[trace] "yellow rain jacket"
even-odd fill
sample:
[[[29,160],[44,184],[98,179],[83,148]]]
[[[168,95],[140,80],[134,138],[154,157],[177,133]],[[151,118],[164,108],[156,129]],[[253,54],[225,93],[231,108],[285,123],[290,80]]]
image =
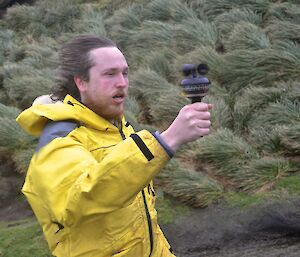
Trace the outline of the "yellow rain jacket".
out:
[[[171,253],[169,245],[157,223],[157,214],[154,208],[155,196],[151,180],[171,158],[161,145],[151,133],[145,130],[135,133],[132,127],[124,120],[119,128],[97,115],[85,106],[68,95],[63,102],[52,104],[36,104],[21,113],[17,121],[27,132],[40,137],[40,141],[32,158],[22,191],[26,196],[42,228],[52,254],[59,257],[106,257],[110,256],[121,257],[167,257],[175,256]]]

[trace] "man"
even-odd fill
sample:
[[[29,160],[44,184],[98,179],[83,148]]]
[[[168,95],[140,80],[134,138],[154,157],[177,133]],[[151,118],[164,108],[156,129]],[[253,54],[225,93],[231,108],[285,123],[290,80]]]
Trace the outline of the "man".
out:
[[[160,134],[157,132],[153,134],[145,130],[136,133],[123,116],[124,110],[124,102],[128,94],[128,65],[122,53],[110,39],[85,35],[74,38],[61,49],[58,85],[53,91],[52,99],[57,99],[56,103],[46,97],[47,103],[43,104],[45,97],[40,98],[17,118],[18,123],[30,134],[41,136],[30,165],[22,191],[26,196],[42,228],[52,254],[59,257],[106,257],[110,256],[123,257],[174,256],[169,245],[157,223],[155,205],[155,194],[151,180],[169,160],[178,148],[183,144],[194,140],[209,133],[211,104],[197,103],[185,106],[168,129]]]

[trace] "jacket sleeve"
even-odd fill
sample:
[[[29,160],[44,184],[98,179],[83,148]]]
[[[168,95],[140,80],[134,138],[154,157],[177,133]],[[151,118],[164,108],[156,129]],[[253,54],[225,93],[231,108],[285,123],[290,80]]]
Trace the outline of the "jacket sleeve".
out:
[[[137,133],[136,136],[130,137],[116,145],[112,151],[99,163],[94,158],[90,152],[79,142],[70,137],[62,138],[58,138],[45,147],[33,157],[27,176],[26,182],[23,191],[26,195],[26,191],[36,192],[43,200],[45,208],[50,208],[51,214],[56,220],[65,224],[71,226],[77,223],[81,217],[98,213],[106,213],[128,205],[132,202],[140,190],[142,190],[167,162],[170,158],[161,145],[150,132],[144,130]]]

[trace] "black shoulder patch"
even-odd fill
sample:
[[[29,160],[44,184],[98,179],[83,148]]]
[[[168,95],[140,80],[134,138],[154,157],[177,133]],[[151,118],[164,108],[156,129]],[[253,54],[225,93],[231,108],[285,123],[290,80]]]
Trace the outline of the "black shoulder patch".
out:
[[[49,121],[46,125],[39,139],[39,141],[35,151],[37,152],[43,147],[49,143],[53,140],[60,137],[64,137],[68,135],[73,130],[78,127],[77,123],[73,121]]]

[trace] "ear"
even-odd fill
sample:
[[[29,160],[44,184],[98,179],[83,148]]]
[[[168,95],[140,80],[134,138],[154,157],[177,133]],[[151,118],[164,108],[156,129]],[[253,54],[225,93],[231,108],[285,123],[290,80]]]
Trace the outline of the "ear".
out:
[[[80,93],[81,92],[85,92],[87,88],[87,84],[86,81],[82,80],[82,78],[81,78],[77,75],[74,76],[74,81]]]

